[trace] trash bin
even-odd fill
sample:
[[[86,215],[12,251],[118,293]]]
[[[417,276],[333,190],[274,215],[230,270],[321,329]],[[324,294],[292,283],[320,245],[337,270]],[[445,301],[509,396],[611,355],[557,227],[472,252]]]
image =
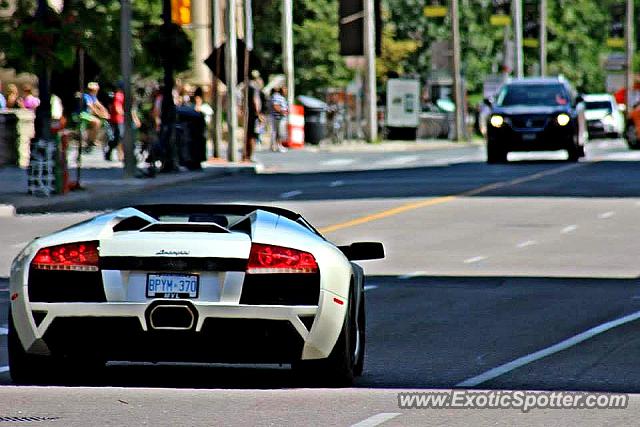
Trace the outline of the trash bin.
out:
[[[197,170],[201,169],[201,164],[206,158],[206,122],[203,114],[190,107],[177,107],[176,136],[176,143],[179,160],[180,165],[192,170]]]
[[[328,105],[324,102],[316,98],[305,96],[298,96],[297,99],[304,107],[304,113],[305,123],[304,127],[305,137],[305,142],[312,144],[319,144],[321,140],[326,137],[327,125],[327,113]]]
[[[13,166],[17,165],[18,157],[17,153],[18,141],[18,135],[17,124],[18,120],[16,115],[11,113],[0,113],[0,166],[13,165]]]

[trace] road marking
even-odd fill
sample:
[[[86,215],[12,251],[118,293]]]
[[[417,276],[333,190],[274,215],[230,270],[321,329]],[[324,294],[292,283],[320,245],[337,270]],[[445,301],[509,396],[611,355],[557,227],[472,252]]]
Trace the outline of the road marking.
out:
[[[423,271],[417,271],[415,272],[398,276],[398,279],[405,280],[427,274]]]
[[[377,426],[398,416],[402,414],[399,413],[379,413],[362,421],[352,425],[351,427],[373,427]]]
[[[0,288],[0,292],[9,292],[9,288]]]
[[[562,173],[572,169],[595,163],[595,161],[590,163],[576,163],[540,172],[511,180],[493,183],[453,195],[442,196],[404,204],[397,207],[375,213],[325,227],[318,230],[322,233],[330,233],[339,230],[356,226],[396,215],[421,208],[433,206],[450,202],[462,197],[472,196],[487,192],[496,189],[520,184],[536,180],[545,177]]]
[[[334,181],[329,184],[329,187],[337,187],[342,186],[344,185],[344,181],[340,180],[336,180],[338,181]]]
[[[341,166],[348,165],[354,163],[354,159],[344,158],[336,158],[338,159],[334,159],[326,161],[321,162],[322,165],[329,166]]]
[[[598,217],[600,219],[607,219],[612,217],[616,214],[615,213],[614,211],[610,211],[599,214]]]
[[[516,247],[519,248],[524,248],[530,246],[536,245],[538,243],[534,240],[528,240],[517,244]]]
[[[416,155],[407,155],[405,156],[398,156],[383,160],[375,162],[375,165],[383,165],[387,166],[402,165],[414,162],[420,158]]]
[[[286,192],[281,194],[280,197],[280,198],[287,199],[295,197],[299,195],[303,194],[303,192],[299,190],[294,190],[292,191]]]
[[[8,335],[8,328],[5,326],[1,327],[0,328],[0,335]]]
[[[364,292],[371,290],[377,289],[379,287],[375,285],[368,285],[364,286]]]
[[[507,363],[487,371],[479,375],[456,384],[456,387],[473,387],[491,380],[526,365],[579,344],[596,336],[617,327],[640,319],[640,311],[639,311],[615,320],[607,322],[587,330],[581,333],[557,343],[551,346],[519,358]]]
[[[463,262],[466,264],[476,263],[484,260],[488,258],[485,256],[477,256],[464,260]]]
[[[578,225],[573,224],[563,228],[561,231],[562,234],[566,234],[570,233],[574,231],[578,228]]]
[[[8,366],[0,366],[0,373],[10,372],[8,371],[10,370]]]

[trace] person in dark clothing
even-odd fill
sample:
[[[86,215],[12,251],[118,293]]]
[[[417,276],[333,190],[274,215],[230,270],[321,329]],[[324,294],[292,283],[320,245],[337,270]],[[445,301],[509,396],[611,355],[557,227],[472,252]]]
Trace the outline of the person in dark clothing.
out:
[[[256,129],[260,123],[264,120],[262,116],[262,108],[259,89],[256,81],[253,78],[248,85],[247,128],[244,132],[247,132],[247,136],[245,139],[245,148],[243,157],[243,161],[252,161],[253,153],[255,149],[257,134]]]

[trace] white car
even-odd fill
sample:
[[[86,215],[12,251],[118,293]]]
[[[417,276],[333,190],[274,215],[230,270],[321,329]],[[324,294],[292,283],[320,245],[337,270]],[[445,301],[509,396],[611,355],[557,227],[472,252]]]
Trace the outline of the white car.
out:
[[[585,117],[587,121],[587,125],[590,138],[618,138],[623,135],[625,127],[625,120],[624,115],[619,109],[614,97],[608,94],[593,94],[584,96],[585,110]]]
[[[8,338],[10,374],[16,384],[63,382],[100,371],[107,361],[164,361],[246,363],[289,363],[316,378],[345,386],[363,371],[365,344],[364,274],[362,268],[350,261],[384,258],[384,250],[381,243],[367,242],[337,247],[325,239],[300,215],[281,208],[241,205],[143,205],[107,213],[29,243],[16,258],[11,266],[10,289],[11,300]]]

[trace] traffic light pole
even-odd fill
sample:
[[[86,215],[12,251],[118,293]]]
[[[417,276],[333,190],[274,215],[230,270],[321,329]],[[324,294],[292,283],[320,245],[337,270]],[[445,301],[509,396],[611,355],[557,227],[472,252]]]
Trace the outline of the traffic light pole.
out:
[[[124,98],[124,135],[121,135],[123,141],[124,153],[124,174],[125,178],[131,178],[135,176],[136,170],[136,161],[134,151],[134,147],[132,127],[132,103],[133,95],[131,85],[132,62],[131,57],[131,30],[130,26],[131,20],[131,0],[121,0],[121,26],[120,31],[121,65],[121,71],[123,84]]]
[[[540,23],[539,27],[540,35],[540,75],[544,77],[547,72],[547,0],[540,0]]]
[[[172,172],[177,171],[177,154],[175,150],[174,132],[175,126],[175,105],[173,99],[174,75],[174,68],[169,52],[164,52],[163,64],[164,72],[162,102],[160,139],[165,150],[162,167],[162,172]],[[162,31],[169,32],[169,29],[172,24],[171,13],[171,0],[163,0],[163,9],[162,14],[163,20]]]
[[[294,103],[295,96],[294,63],[293,58],[293,9],[292,0],[283,0],[282,27],[282,39],[284,66],[284,71],[286,79],[287,89],[287,99],[290,106]]]
[[[513,0],[513,7],[515,40],[515,60],[516,78],[524,78],[523,50],[523,39],[522,4],[522,0]]]
[[[465,109],[461,73],[461,46],[460,39],[459,16],[459,0],[451,0],[451,13],[453,40],[453,77],[455,104],[455,137],[457,141],[461,141],[465,139],[464,122],[464,115]]]
[[[364,48],[366,68],[365,69],[365,103],[366,125],[366,137],[369,142],[374,142],[378,138],[377,111],[377,100],[375,62],[375,13],[374,0],[364,0]]]
[[[227,28],[225,51],[225,69],[227,88],[227,113],[228,135],[228,148],[227,157],[229,161],[234,162],[238,161],[237,138],[238,119],[237,114],[237,99],[236,95],[237,89],[237,42],[236,19],[236,0],[227,0],[226,11],[226,30]]]
[[[633,109],[634,95],[633,61],[634,45],[634,0],[627,0],[625,35],[626,37],[626,105],[626,110],[628,116]]]

